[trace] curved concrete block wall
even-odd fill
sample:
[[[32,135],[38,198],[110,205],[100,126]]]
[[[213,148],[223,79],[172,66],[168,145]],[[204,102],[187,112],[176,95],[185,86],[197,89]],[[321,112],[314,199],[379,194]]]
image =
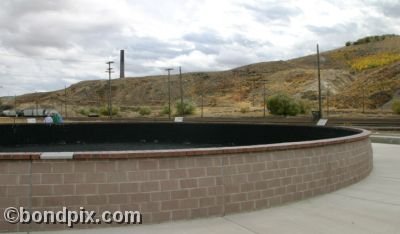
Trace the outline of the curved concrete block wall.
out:
[[[81,207],[99,213],[105,210],[114,211],[137,210],[143,213],[143,224],[212,216],[217,216],[266,208],[300,200],[336,190],[354,183],[366,177],[372,169],[372,151],[368,131],[350,136],[323,140],[251,146],[199,149],[113,152],[88,152],[74,153],[72,160],[40,160],[40,153],[0,153],[0,213],[9,206],[32,208],[32,210],[58,210],[65,205],[71,210],[77,210]],[[0,230],[7,231],[62,229],[67,227],[62,224],[7,224],[1,216]],[[79,224],[74,227],[83,228],[87,226],[100,227],[100,225],[87,225]]]

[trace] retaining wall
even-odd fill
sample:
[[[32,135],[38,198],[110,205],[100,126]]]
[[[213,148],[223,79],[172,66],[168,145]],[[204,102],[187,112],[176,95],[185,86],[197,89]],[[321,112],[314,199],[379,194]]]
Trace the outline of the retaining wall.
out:
[[[143,151],[93,152],[74,152],[72,159],[62,160],[40,160],[40,153],[0,153],[0,231],[44,230],[68,228],[63,224],[10,224],[4,221],[3,212],[6,207],[15,206],[35,210],[60,210],[62,206],[66,206],[71,210],[79,210],[79,206],[94,211],[98,214],[105,210],[114,211],[136,210],[142,212],[144,224],[222,215],[262,209],[304,199],[336,190],[354,183],[366,177],[372,169],[372,151],[368,131],[363,131],[355,135],[330,139],[265,145],[198,149]],[[101,227],[101,225],[78,224],[76,228]]]

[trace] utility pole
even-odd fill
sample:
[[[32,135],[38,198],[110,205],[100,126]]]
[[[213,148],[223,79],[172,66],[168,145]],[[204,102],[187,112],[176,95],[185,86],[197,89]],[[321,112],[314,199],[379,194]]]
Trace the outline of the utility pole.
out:
[[[327,95],[326,99],[327,103],[327,118],[329,115],[329,84],[327,87],[327,91],[326,95]]]
[[[204,107],[203,98],[203,92],[201,95],[201,118],[203,118],[203,105]]]
[[[14,108],[15,112],[14,121],[14,126],[16,122],[16,117],[18,116],[17,109],[17,104],[16,95],[14,95]]]
[[[124,50],[120,50],[120,78],[125,78],[125,68],[124,64],[125,66],[124,61]]]
[[[365,113],[365,89],[363,86],[362,91],[362,113]]]
[[[183,105],[183,90],[182,81],[182,77],[181,66],[179,67],[179,71],[180,87],[180,99],[182,112],[181,115],[184,116],[184,110],[185,112],[184,108],[185,109]]]
[[[319,50],[319,46],[318,44],[316,45],[317,51],[317,62],[318,78],[318,87],[319,103],[319,118],[322,118],[322,104],[321,91],[321,87],[320,70],[320,61]]]
[[[65,118],[67,118],[67,88],[65,84],[64,95],[65,93],[65,103],[64,104],[65,112],[64,115],[65,113]]]
[[[108,81],[109,89],[108,105],[109,113],[109,119],[113,118],[112,117],[112,109],[111,92],[111,73],[113,73],[111,66],[112,63],[114,63],[113,61],[109,61],[105,63],[108,64],[108,68],[106,72],[110,73],[109,74],[109,83]]]
[[[252,100],[252,105],[255,106],[255,99],[256,95],[255,91],[256,87],[256,82],[258,83],[261,77],[261,75],[260,74],[256,74],[251,76],[254,77],[249,80],[250,82],[251,80],[251,91],[249,92],[253,92],[253,94],[251,98]]]
[[[38,101],[37,92],[35,92],[35,97],[36,95],[35,100],[35,107],[36,113],[33,115],[36,116],[38,115]]]
[[[236,70],[233,70],[233,74],[234,78],[233,80],[239,84],[239,102],[241,102],[241,84],[238,78],[238,75]]]
[[[252,105],[255,106],[255,92],[254,94],[255,90],[254,92],[255,86],[255,80],[252,80],[252,89],[253,93],[252,98]]]
[[[168,69],[164,69],[168,72],[168,100],[169,98],[168,105],[168,116],[170,120],[171,118],[171,97],[170,82],[170,71],[174,69],[172,68],[166,68]]]
[[[266,92],[265,81],[263,84],[263,116],[265,119],[266,115]]]

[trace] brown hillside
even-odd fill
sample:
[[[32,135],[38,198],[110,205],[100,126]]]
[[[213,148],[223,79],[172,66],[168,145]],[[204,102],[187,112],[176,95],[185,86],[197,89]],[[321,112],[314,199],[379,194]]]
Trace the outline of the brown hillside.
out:
[[[196,72],[183,74],[184,97],[199,105],[203,94],[205,106],[230,107],[235,108],[244,103],[255,106],[262,106],[263,82],[265,82],[267,96],[280,92],[285,92],[299,99],[305,99],[315,106],[317,98],[316,55],[311,55],[303,57],[286,61],[265,62],[248,65],[230,70],[218,72]],[[358,108],[362,105],[363,95],[365,104],[370,108],[378,108],[390,100],[395,92],[400,89],[400,36],[384,38],[384,40],[349,46],[321,53],[321,71],[322,85],[324,97],[329,87],[329,94],[332,99],[332,106],[338,108]],[[112,80],[112,99],[114,105],[127,109],[142,106],[163,106],[168,102],[167,83],[167,76],[156,76],[152,77],[143,77],[119,79]],[[68,105],[74,106],[77,114],[80,107],[99,107],[107,105],[108,91],[108,80],[94,80],[80,82],[71,86],[67,89]],[[64,102],[64,90],[33,94],[28,94],[17,97],[19,108],[33,107],[36,101],[43,107],[52,107],[59,110]],[[171,79],[171,96],[173,101],[179,100],[179,78],[176,74]]]

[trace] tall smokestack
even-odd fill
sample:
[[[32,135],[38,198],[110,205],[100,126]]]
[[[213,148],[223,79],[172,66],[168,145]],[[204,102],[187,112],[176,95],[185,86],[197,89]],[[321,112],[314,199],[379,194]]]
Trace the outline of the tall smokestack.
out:
[[[120,78],[124,78],[125,76],[124,60],[124,50],[120,50]]]

